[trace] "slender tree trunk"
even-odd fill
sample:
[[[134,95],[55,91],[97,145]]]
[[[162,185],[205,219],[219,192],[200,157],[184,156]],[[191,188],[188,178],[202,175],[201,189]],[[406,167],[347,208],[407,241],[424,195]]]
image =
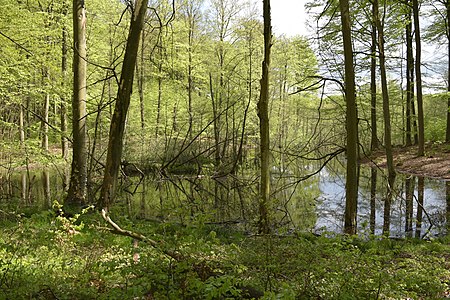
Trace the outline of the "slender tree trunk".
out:
[[[418,156],[424,156],[425,144],[424,119],[423,104],[422,82],[421,69],[421,38],[420,34],[419,13],[419,7],[418,0],[413,0],[413,5],[414,27],[415,33],[416,55],[415,65],[416,79],[417,103],[418,129],[418,137],[419,141],[418,148]]]
[[[387,80],[385,59],[384,48],[384,42],[383,25],[380,20],[379,13],[378,4],[378,0],[374,0],[374,6],[378,31],[378,43],[380,64],[381,82],[382,88],[383,104],[383,108],[385,139],[385,143],[387,163],[388,172],[390,177],[395,177],[395,171],[394,167],[392,149],[391,134],[390,105],[388,89]]]
[[[448,42],[448,54],[447,56],[448,60],[447,89],[449,93],[449,94],[447,102],[447,116],[446,137],[446,142],[450,142],[450,0],[447,0],[446,6],[447,22],[447,29],[446,27],[447,33],[446,31]]]
[[[414,70],[413,45],[412,29],[411,14],[410,4],[409,0],[407,0],[406,4],[408,11],[406,15],[406,33],[405,31],[406,39],[406,101],[406,146],[412,146],[412,128],[411,124],[412,116],[412,104],[414,100],[414,86],[412,77]]]
[[[49,149],[48,142],[49,115],[50,99],[50,95],[47,91],[44,100],[43,112],[42,131],[42,137],[41,146],[44,151],[48,152]]]
[[[346,202],[345,211],[344,232],[347,234],[356,234],[357,224],[357,199],[358,195],[357,160],[357,110],[356,101],[355,78],[353,62],[353,54],[351,34],[351,27],[349,7],[349,0],[339,0],[340,8],[343,40],[345,67],[345,89],[346,111],[347,150],[346,148],[347,157],[346,180]]]
[[[60,108],[61,146],[61,154],[64,159],[67,159],[68,155],[68,150],[67,127],[67,101],[65,91],[66,82],[67,78],[67,28],[63,25],[62,34],[62,49],[61,64],[62,80],[61,84],[62,88],[62,94]],[[66,15],[66,5],[64,2],[64,15]]]
[[[156,124],[155,137],[158,138],[160,126],[161,118],[161,112],[162,90],[162,84],[163,80],[162,73],[163,61],[163,57],[162,46],[163,48],[162,41],[162,36],[160,32],[158,43],[159,42],[158,52],[159,56],[158,69],[158,81],[157,79],[158,85],[157,108]]]
[[[20,104],[19,111],[19,125],[20,137],[20,141],[21,145],[23,145],[25,141],[25,137],[24,120],[24,109],[22,104]]]
[[[194,16],[191,14],[188,15],[189,21],[188,19],[189,24],[188,33],[188,85],[188,106],[189,122],[188,135],[190,139],[192,139],[193,113],[192,103],[193,101],[192,97],[193,89],[193,80],[192,76],[193,66],[193,55],[192,53],[193,49],[194,27],[195,25]]]
[[[253,69],[252,58],[253,50],[252,43],[253,39],[252,36],[252,32],[250,31],[248,38],[249,61],[248,68],[249,66],[247,82],[248,90],[248,96],[247,103],[244,107],[244,113],[242,125],[241,136],[237,156],[231,171],[231,174],[235,174],[237,170],[238,161],[241,165],[243,163],[245,154],[243,152],[243,146],[245,142],[246,138],[245,131],[247,118],[250,105],[253,98],[252,89],[252,73]]]
[[[260,83],[261,87],[260,94],[260,98],[257,106],[258,110],[258,115],[260,122],[260,144],[261,168],[259,214],[259,232],[266,234],[270,232],[269,216],[270,180],[270,153],[269,124],[269,114],[268,109],[269,105],[269,76],[270,58],[272,42],[271,14],[270,7],[270,0],[263,0],[264,35],[264,59],[262,63],[262,77]]]
[[[388,178],[387,195],[385,201],[385,206],[384,217],[385,222],[383,228],[383,233],[389,235],[389,224],[391,203],[393,195],[393,190],[396,176],[393,159],[391,136],[390,105],[387,81],[384,48],[384,35],[383,30],[384,24],[381,22],[379,14],[378,0],[374,0],[373,4],[375,12],[378,36],[378,45],[380,65],[381,80],[383,103],[384,129],[385,144],[388,173]]]
[[[145,64],[144,57],[144,50],[145,32],[142,32],[141,39],[141,46],[140,59],[139,64],[136,64],[136,68],[138,75],[138,85],[139,95],[140,113],[140,117],[142,134],[146,133],[145,132],[145,123],[144,90],[144,62]]]
[[[214,133],[215,151],[215,166],[216,172],[219,171],[219,167],[221,163],[220,148],[220,139],[219,126],[218,122],[219,122],[218,110],[215,96],[213,88],[212,78],[212,74],[210,72],[209,77],[209,82],[211,98],[213,113],[213,129]]]
[[[377,38],[376,19],[374,5],[372,8],[372,17],[371,40],[371,81],[370,85],[371,95],[371,151],[378,149],[379,145],[377,135],[377,114],[376,110],[377,102],[377,98],[376,75],[376,60],[377,54],[376,50],[377,44]]]
[[[130,102],[135,67],[137,59],[137,55],[139,46],[140,36],[143,26],[148,4],[148,0],[136,0],[130,26],[122,69],[113,116],[111,122],[109,137],[108,149],[104,177],[99,202],[100,206],[108,208],[113,203],[115,196],[117,180],[122,153],[123,143],[123,138],[125,127],[126,118]]]
[[[86,12],[84,0],[73,0],[73,25],[74,47],[73,70],[74,74],[73,85],[72,117],[73,143],[73,154],[70,181],[68,193],[66,200],[66,204],[71,205],[82,205],[86,200],[87,172],[87,156],[86,133],[86,40]]]

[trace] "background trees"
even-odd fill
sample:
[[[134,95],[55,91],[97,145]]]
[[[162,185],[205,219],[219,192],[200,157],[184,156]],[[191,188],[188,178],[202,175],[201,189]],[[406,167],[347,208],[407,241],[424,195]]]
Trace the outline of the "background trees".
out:
[[[264,162],[271,166],[268,178],[276,172],[294,174],[298,178],[287,184],[281,179],[272,179],[273,190],[268,197],[274,197],[285,185],[296,186],[306,171],[305,160],[325,157],[330,153],[336,153],[349,143],[360,146],[348,150],[351,155],[363,156],[369,149],[386,148],[388,153],[391,145],[413,144],[421,111],[414,88],[418,79],[415,72],[421,64],[424,72],[423,122],[425,141],[444,140],[446,131],[443,121],[448,110],[448,94],[431,91],[427,75],[427,61],[420,63],[413,51],[413,42],[428,42],[434,37],[446,46],[445,8],[448,2],[423,2],[418,18],[432,16],[436,21],[422,25],[425,35],[411,29],[419,22],[412,20],[412,7],[420,3],[389,1],[380,1],[379,23],[384,26],[376,30],[372,1],[349,1],[349,23],[352,29],[346,45],[348,56],[352,51],[355,75],[355,100],[358,116],[341,95],[340,84],[345,81],[344,49],[340,8],[337,1],[315,1],[308,7],[318,26],[317,38],[273,36],[269,80],[265,91],[268,117],[271,121],[267,129],[269,142],[265,143],[271,154]],[[261,62],[264,58],[264,24],[261,16],[262,8],[249,2],[181,0],[177,1],[153,1],[146,15],[144,32],[140,39],[137,80],[133,83],[127,118],[123,118],[123,160],[135,164],[145,172],[157,169],[161,175],[179,174],[208,175],[218,180],[214,194],[217,209],[229,200],[228,190],[222,188],[220,179],[230,176],[256,176],[261,166],[258,161],[261,156],[257,102],[261,89],[258,81],[262,76]],[[74,149],[72,163],[83,160],[82,172],[72,167],[73,172],[83,175],[79,182],[86,185],[87,192],[74,192],[74,182],[68,195],[82,201],[85,193],[91,202],[96,198],[107,157],[108,140],[115,102],[119,99],[115,91],[119,89],[131,15],[126,1],[89,1],[86,54],[82,53],[84,47],[77,41],[77,33],[70,32],[71,18],[80,14],[68,12],[67,3],[47,0],[22,2],[12,5],[3,1],[7,10],[0,20],[2,43],[0,95],[0,129],[2,153],[12,153],[10,160],[22,164],[35,155],[55,162],[53,154],[61,152],[67,157],[67,148],[58,144],[69,139]],[[383,58],[386,74],[380,81],[375,64]],[[86,69],[85,84],[70,73],[79,74],[77,66]],[[389,113],[380,114],[381,101],[389,99]],[[434,86],[448,89],[445,81],[433,79]],[[67,57],[74,57],[74,63],[67,62]],[[72,110],[66,108],[73,98]],[[117,155],[112,161],[120,163]]]

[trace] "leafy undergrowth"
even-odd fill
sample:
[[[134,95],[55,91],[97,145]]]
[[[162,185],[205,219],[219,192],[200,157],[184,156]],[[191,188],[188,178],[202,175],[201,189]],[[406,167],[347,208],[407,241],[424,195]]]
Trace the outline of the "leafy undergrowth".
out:
[[[115,235],[100,227],[107,227],[98,213],[93,213],[69,220],[58,217],[52,212],[45,212],[26,218],[2,214],[0,221],[0,299],[236,299],[258,297],[265,299],[441,299],[449,295],[450,275],[450,248],[448,238],[432,241],[406,240],[402,241],[376,238],[364,241],[354,237],[324,238],[306,234],[286,237],[248,237],[229,229],[199,225],[188,227],[166,223],[132,222],[126,218],[117,216],[115,221],[123,227],[143,234],[156,241],[163,241],[157,249],[141,242],[135,246],[129,237]],[[168,251],[180,254],[176,260],[163,253]]]

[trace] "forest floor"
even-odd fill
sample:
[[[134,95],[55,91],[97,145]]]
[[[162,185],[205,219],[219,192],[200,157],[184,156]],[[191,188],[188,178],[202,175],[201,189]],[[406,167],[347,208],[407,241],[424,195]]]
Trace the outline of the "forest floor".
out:
[[[427,241],[415,239],[400,240],[378,237],[338,236],[334,237],[316,236],[308,233],[289,236],[247,236],[230,228],[196,224],[185,226],[168,223],[150,223],[144,220],[131,220],[120,210],[112,210],[112,218],[125,229],[131,229],[159,242],[156,247],[131,241],[131,237],[112,234],[98,212],[85,213],[69,219],[49,211],[40,212],[28,217],[6,210],[0,210],[0,299],[225,299],[247,299],[254,298],[266,300],[281,299],[445,299],[450,297],[450,237],[442,237]],[[178,254],[168,257],[169,252]]]
[[[446,180],[450,180],[450,144],[446,143],[436,144],[438,143],[428,143],[425,147],[425,156],[417,156],[418,146],[404,147],[394,147],[393,152],[395,168],[397,172],[420,176]],[[386,156],[383,148],[382,150],[378,150],[368,157],[360,161],[364,164],[386,168]]]

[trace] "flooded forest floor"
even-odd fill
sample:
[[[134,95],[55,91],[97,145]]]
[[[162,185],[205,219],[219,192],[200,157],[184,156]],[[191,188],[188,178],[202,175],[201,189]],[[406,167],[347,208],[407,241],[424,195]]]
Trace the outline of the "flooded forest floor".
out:
[[[394,162],[396,171],[402,173],[438,179],[450,180],[450,143],[444,143],[438,144],[436,143],[427,143],[425,146],[425,156],[417,156],[418,148],[417,146],[404,147],[394,147],[393,150]],[[386,167],[386,156],[383,148],[374,152],[369,157],[361,159],[361,163],[384,168]]]

